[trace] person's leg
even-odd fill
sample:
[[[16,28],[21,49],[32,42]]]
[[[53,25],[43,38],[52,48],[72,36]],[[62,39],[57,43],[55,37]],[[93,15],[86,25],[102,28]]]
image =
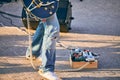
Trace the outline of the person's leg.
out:
[[[57,79],[57,76],[55,76],[54,71],[55,66],[56,52],[56,39],[59,38],[59,24],[55,13],[54,15],[47,19],[46,23],[44,24],[45,28],[45,30],[43,38],[43,42],[41,50],[42,54],[41,53],[42,57],[42,65],[40,66],[40,70],[42,70],[42,73],[43,71],[45,77],[52,79],[53,78],[55,80]],[[45,76],[48,75],[49,74],[49,76]]]
[[[44,28],[43,23],[40,22],[37,28],[32,41],[32,52],[33,56],[38,57],[40,55],[40,51],[43,39],[44,32]],[[29,46],[26,52],[26,58],[30,56],[30,49]]]

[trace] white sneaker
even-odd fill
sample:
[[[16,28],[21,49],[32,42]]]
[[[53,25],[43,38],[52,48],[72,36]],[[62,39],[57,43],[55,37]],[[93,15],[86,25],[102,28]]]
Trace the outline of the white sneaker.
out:
[[[44,73],[39,70],[38,73],[42,76],[49,80],[61,80],[61,79],[57,77],[57,75],[53,72],[46,72]]]

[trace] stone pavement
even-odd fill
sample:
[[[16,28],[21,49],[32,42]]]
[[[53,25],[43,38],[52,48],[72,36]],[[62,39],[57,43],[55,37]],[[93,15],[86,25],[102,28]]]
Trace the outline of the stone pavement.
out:
[[[63,78],[63,80],[119,80],[120,76],[120,69],[119,54],[118,48],[120,47],[119,42],[120,44],[120,38],[119,36],[97,35],[86,34],[70,33],[61,33],[61,42],[70,47],[71,43],[73,47],[77,47],[90,49],[92,51],[101,54],[100,58],[99,59],[98,69],[89,70],[85,70],[85,69],[78,72],[56,72],[59,77]],[[35,72],[31,65],[29,61],[25,59],[25,51],[28,45],[28,36],[25,32],[18,28],[14,27],[1,27],[0,30],[1,34],[0,35],[0,74],[0,80],[39,80],[39,76],[37,72]],[[58,70],[69,69],[71,68],[69,62],[69,51],[57,45],[57,56],[56,69]],[[35,65],[38,66],[38,65],[39,64]]]
[[[119,0],[90,0],[83,0],[83,2],[79,2],[79,0],[71,0],[71,1],[73,5],[73,15],[75,18],[72,23],[71,26],[72,26],[72,30],[68,33],[61,33],[60,36],[60,41],[66,45],[67,46],[79,47],[82,49],[89,49],[93,52],[100,54],[101,54],[100,58],[97,60],[99,61],[98,65],[98,69],[94,69],[90,70],[84,69],[80,71],[76,72],[56,72],[56,74],[64,80],[120,80],[120,23],[119,25],[120,17],[120,7]],[[0,15],[0,26],[1,24],[0,31],[0,80],[39,80],[39,76],[37,72],[35,72],[31,65],[29,61],[25,59],[25,52],[28,45],[28,35],[24,30],[21,20],[17,18],[13,18],[4,14],[4,17]],[[69,62],[69,50],[67,50],[57,44],[57,53],[56,70],[71,69]],[[0,10],[15,14],[20,17],[21,4],[17,3],[9,3],[11,4],[6,4],[1,7]],[[39,66],[39,62],[35,61],[34,61],[36,66]],[[11,25],[11,20],[4,18],[8,17],[12,19],[12,23]]]

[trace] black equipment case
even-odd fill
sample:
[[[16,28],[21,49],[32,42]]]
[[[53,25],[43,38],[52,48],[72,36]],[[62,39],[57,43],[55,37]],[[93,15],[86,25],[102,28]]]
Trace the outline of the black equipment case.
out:
[[[71,2],[68,1],[70,0],[60,0],[59,5],[59,7],[57,11],[57,15],[60,25],[60,31],[63,32],[68,32],[71,28],[71,20],[73,19],[72,14],[72,7]]]
[[[68,0],[60,0],[59,2],[59,6],[57,12],[56,11],[58,19],[58,20],[60,24],[60,31],[63,32],[68,32],[71,28],[71,20],[73,19],[72,14],[72,6],[70,1]],[[32,30],[36,30],[37,25],[38,27],[39,21],[39,20],[34,19],[36,18],[30,17],[30,26]],[[23,8],[22,13],[22,21],[25,27],[27,28],[27,22],[25,10]]]

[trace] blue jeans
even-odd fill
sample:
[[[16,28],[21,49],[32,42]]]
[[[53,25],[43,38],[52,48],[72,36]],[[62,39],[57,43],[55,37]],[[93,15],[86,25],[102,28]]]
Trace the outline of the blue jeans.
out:
[[[56,41],[59,37],[59,29],[60,31],[59,27],[59,23],[56,15],[55,13],[54,15],[50,17],[45,21],[47,22],[40,22],[37,28],[33,38],[32,45],[32,52],[33,56],[34,56],[36,57],[41,56],[42,60],[42,65],[40,66],[40,70],[41,68],[44,72],[48,71],[52,71],[53,72],[55,67],[56,53]],[[29,49],[28,47],[26,54],[26,56],[29,56],[30,54]]]

